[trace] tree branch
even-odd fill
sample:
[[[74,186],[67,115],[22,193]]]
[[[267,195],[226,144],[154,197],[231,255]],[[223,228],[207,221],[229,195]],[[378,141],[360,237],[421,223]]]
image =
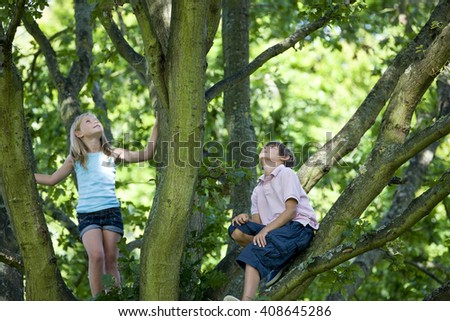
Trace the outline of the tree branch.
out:
[[[169,101],[165,78],[165,53],[167,50],[167,45],[165,48],[160,41],[151,23],[152,20],[150,16],[146,1],[142,0],[132,1],[132,6],[139,25],[142,31],[142,35],[144,42],[145,55],[147,62],[147,72],[149,72],[153,81],[158,98],[163,108],[169,108]]]
[[[415,154],[406,152],[402,154],[398,151],[404,148],[402,145],[409,130],[412,113],[426,90],[436,75],[430,75],[428,68],[442,68],[450,56],[450,51],[444,49],[450,41],[450,25],[444,28],[442,32],[425,53],[425,57],[412,65],[406,73],[401,76],[383,118],[381,130],[374,148],[365,162],[360,168],[359,173],[344,191],[328,212],[322,221],[321,226],[314,243],[314,250],[316,254],[329,249],[339,244],[342,238],[341,234],[344,228],[343,224],[335,224],[336,220],[345,221],[359,217],[371,202],[382,190],[388,183],[394,173],[404,162]],[[444,122],[436,122],[437,128]],[[414,81],[410,80],[414,75]]]
[[[32,84],[34,80],[33,74],[35,73],[36,66],[38,57],[42,54],[42,50],[39,46],[37,50],[33,55],[32,53],[33,58],[28,69],[28,75],[24,80],[23,82]],[[59,37],[59,36],[72,31],[70,28],[66,28],[56,33],[52,36],[48,38],[49,42],[51,42],[55,39]]]
[[[397,238],[430,213],[434,207],[450,193],[450,170],[448,170],[434,186],[412,201],[405,211],[394,219],[388,224],[371,233],[366,234],[353,244],[341,244],[319,256],[308,258],[288,272],[281,282],[277,283],[264,294],[269,295],[274,300],[292,300],[298,298],[292,296],[292,293],[296,293],[294,289],[304,281],[318,274],[328,270],[350,259],[368,251],[382,246],[387,243]]]
[[[389,209],[378,224],[378,227],[389,224],[392,219],[400,215],[414,198],[424,179],[426,171],[433,159],[438,143],[433,143],[420,153],[414,156],[405,172],[403,176],[405,183],[399,186],[396,191],[391,205]],[[327,296],[327,300],[343,300],[350,299],[371,272],[373,266],[385,256],[384,252],[377,249],[367,252],[357,257],[353,264],[356,264],[361,270],[363,275],[358,274],[355,281],[350,284],[345,285],[347,295],[344,297],[340,291],[331,294]]]
[[[92,89],[92,97],[96,107],[99,109],[98,116],[104,126],[105,137],[106,136],[108,140],[108,141],[112,142],[113,140],[113,136],[111,130],[111,122],[109,118],[108,117],[108,111],[107,104],[103,96],[103,92],[101,87],[98,81],[94,81]]]
[[[442,286],[431,293],[431,294],[424,298],[424,301],[449,301],[450,299],[450,281],[447,282],[447,283]]]
[[[24,272],[24,266],[21,257],[5,249],[1,249],[0,252],[0,262],[12,267],[16,268],[22,275]]]
[[[57,208],[55,204],[49,200],[45,201],[41,200],[44,206],[45,210],[49,212],[51,217],[55,220],[59,222],[62,226],[66,228],[74,239],[79,239],[79,234],[77,226],[64,212]]]
[[[395,88],[400,77],[411,63],[423,55],[423,53],[417,51],[417,48],[428,48],[434,39],[441,33],[442,29],[432,27],[436,24],[448,25],[448,16],[450,13],[450,2],[441,0],[432,13],[428,21],[417,36],[396,57],[392,63],[383,74],[355,113],[339,132],[338,134],[329,141],[313,155],[302,165],[297,174],[306,192],[310,191],[315,185],[330,169],[359,144],[361,138],[365,133],[374,123],[377,116],[391,96]]]
[[[414,197],[417,191],[422,184],[426,171],[434,156],[436,150],[439,144],[438,141],[427,147],[411,159],[408,167],[403,175],[403,179],[404,183],[396,190],[394,198],[389,210],[377,225],[379,226],[388,224],[393,218],[401,214]],[[346,291],[346,298],[339,292],[333,293],[327,296],[327,300],[345,300],[351,298],[365,279],[371,272],[372,267],[383,257],[383,252],[379,250],[372,250],[359,256],[353,263],[359,267],[364,275],[358,275],[355,281],[350,284],[345,285]],[[421,123],[426,118],[437,118],[450,113],[450,90],[449,72],[444,72],[439,75],[437,83],[438,102],[437,111],[437,115],[427,115],[417,112],[417,123]],[[448,198],[444,198],[444,204]]]
[[[410,260],[405,260],[405,263],[410,265],[422,272],[432,279],[434,280],[441,285],[445,284],[443,283],[445,282],[431,272],[425,267],[421,264]]]
[[[335,6],[324,14],[324,16],[317,20],[303,27],[296,30],[292,35],[275,45],[267,49],[258,56],[245,67],[238,72],[220,81],[207,90],[205,96],[206,101],[209,102],[223,92],[234,86],[242,80],[248,77],[268,61],[272,58],[286,51],[312,33],[325,25],[330,21],[337,10],[339,6]]]
[[[444,206],[446,213],[446,215],[449,221],[450,221],[450,198],[446,198],[445,200],[444,198],[443,204],[444,202]]]
[[[154,31],[157,38],[160,44],[164,55],[166,56],[169,42],[169,37],[171,25],[172,0],[152,0],[154,1],[137,0],[140,2],[145,1],[146,14],[148,15],[149,19],[149,23]]]
[[[207,20],[207,39],[206,41],[207,45],[206,47],[208,52],[211,47],[212,47],[215,36],[217,32],[220,21],[221,16],[220,13],[219,13],[222,7],[222,1],[220,0],[209,0],[208,3],[209,4]]]
[[[69,72],[68,77],[69,81],[71,81],[74,86],[73,91],[78,94],[86,83],[90,72],[90,68],[93,60],[92,48],[93,46],[92,33],[92,25],[91,21],[93,8],[93,5],[89,4],[87,0],[74,0],[75,22],[75,35],[76,53],[78,57],[78,60],[74,61]]]
[[[13,16],[9,24],[8,28],[6,32],[5,40],[8,47],[12,49],[12,44],[14,39],[17,28],[19,25],[23,15],[25,11],[25,0],[18,0],[15,5],[14,10]]]
[[[50,77],[58,90],[58,91],[63,90],[64,86],[65,80],[59,69],[57,58],[56,54],[49,41],[42,31],[40,29],[38,25],[33,18],[25,15],[22,19],[26,29],[33,37],[35,39],[43,53],[46,61],[47,67],[49,71]]]
[[[450,133],[450,114],[448,114],[440,118],[432,125],[421,131],[416,134],[407,140],[404,144],[399,147],[396,151],[397,156],[400,162],[404,162],[410,158],[432,143]]]
[[[404,143],[407,136],[410,130],[410,124],[413,113],[417,105],[425,92],[439,73],[450,60],[450,24],[447,23],[440,34],[425,51],[423,58],[413,63],[400,78],[383,118],[379,135],[376,146],[400,145]],[[422,147],[423,148],[432,142]]]
[[[112,15],[110,11],[105,11],[99,14],[99,19],[100,21],[118,52],[135,70],[141,80],[145,82],[147,66],[146,65],[145,57],[136,52],[129,44],[124,37],[122,33],[116,24],[113,20]]]
[[[417,63],[413,64],[409,71],[403,75],[395,89],[395,96],[391,98],[383,119],[383,125],[374,148],[363,165],[359,168],[359,174],[352,181],[333,205],[321,223],[321,227],[311,247],[316,255],[332,248],[342,241],[342,233],[345,228],[343,224],[336,224],[336,222],[345,222],[359,217],[373,200],[381,192],[397,169],[408,159],[416,154],[408,150],[403,154],[399,151],[406,147],[402,146],[406,134],[404,128],[409,126],[412,112],[429,84],[435,75],[430,75],[424,66],[430,66],[429,59],[435,62],[431,66],[441,68],[450,55],[450,51],[441,50],[427,50],[425,57]],[[437,46],[447,47],[450,27],[444,28],[444,36],[439,36],[429,49],[433,49]],[[439,121],[433,127],[438,134],[440,126],[445,128],[447,124]],[[407,80],[414,74],[414,81]],[[412,97],[407,101],[402,97]],[[432,142],[428,142],[422,149]],[[433,55],[439,52],[437,56]]]

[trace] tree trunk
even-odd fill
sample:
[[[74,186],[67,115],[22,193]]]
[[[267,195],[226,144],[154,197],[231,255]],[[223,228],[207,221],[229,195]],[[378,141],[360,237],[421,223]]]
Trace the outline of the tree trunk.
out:
[[[161,176],[144,236],[141,255],[140,296],[141,300],[177,300],[179,296],[180,262],[185,240],[185,234],[189,220],[201,157],[201,149],[203,138],[203,115],[206,110],[204,91],[206,61],[207,1],[177,1],[172,4],[171,31],[165,67],[167,83],[167,105],[162,104],[161,116],[163,127],[167,121],[169,140],[159,142],[166,145],[162,147],[167,152],[161,172]]]
[[[258,161],[255,157],[256,153],[256,138],[250,112],[250,84],[249,77],[247,77],[235,86],[229,89],[224,92],[224,103],[225,121],[229,136],[229,140],[228,161],[230,161],[236,170],[244,169],[251,172],[231,187],[231,207],[233,210],[233,216],[243,213],[249,213],[251,205],[251,194],[255,184],[256,171],[255,167]],[[250,0],[227,0],[223,2],[223,18],[222,27],[223,49],[225,78],[232,75],[248,64],[249,56],[249,36],[248,23]]]
[[[257,146],[255,132],[252,122],[250,107],[250,81],[248,75],[236,85],[224,91],[223,102],[226,126],[228,131],[229,139],[227,146],[227,166],[233,166],[233,171],[244,171],[245,176],[240,176],[239,181],[231,183],[230,207],[233,211],[232,217],[242,213],[250,213],[251,203],[251,196],[256,180],[256,171],[255,167],[258,161],[256,151]],[[222,31],[224,66],[224,77],[227,78],[237,73],[249,63],[249,18],[250,0],[225,0],[223,4]],[[234,263],[227,266],[229,274],[232,269],[234,277],[229,279],[220,292],[239,296],[242,291],[243,283],[243,276],[242,269]],[[239,250],[238,246],[230,239],[228,250],[229,255],[234,258]]]
[[[5,263],[0,260],[0,301],[22,301],[24,298],[23,275],[19,270]],[[19,257],[19,248],[13,232],[3,200],[0,194],[0,252],[5,250]]]
[[[0,190],[8,212],[15,235],[18,241],[24,264],[24,272],[26,280],[26,292],[27,300],[54,300],[73,299],[62,279],[56,264],[56,260],[51,241],[39,201],[37,189],[34,180],[32,166],[32,150],[30,141],[27,134],[23,105],[23,88],[21,80],[12,60],[12,42],[16,27],[8,28],[8,32],[14,30],[13,34],[6,34],[0,29],[0,90],[2,94],[0,98],[0,121],[2,133],[0,137]],[[20,21],[20,16],[15,18]]]

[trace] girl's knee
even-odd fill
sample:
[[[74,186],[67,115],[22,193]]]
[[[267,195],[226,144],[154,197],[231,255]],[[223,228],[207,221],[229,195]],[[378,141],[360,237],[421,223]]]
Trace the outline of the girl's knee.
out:
[[[103,251],[98,250],[96,251],[92,251],[88,252],[89,261],[92,263],[103,263],[105,260],[105,256]]]
[[[105,256],[105,261],[107,265],[112,265],[117,264],[118,260],[118,255],[111,253]]]

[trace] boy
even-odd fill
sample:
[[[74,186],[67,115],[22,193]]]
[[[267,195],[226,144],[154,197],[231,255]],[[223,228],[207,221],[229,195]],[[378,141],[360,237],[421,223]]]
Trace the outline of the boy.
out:
[[[276,282],[281,275],[283,267],[288,263],[290,259],[308,246],[314,233],[319,227],[314,210],[313,210],[297,176],[291,168],[294,164],[294,155],[284,144],[277,142],[268,142],[259,154],[260,163],[264,171],[263,175],[258,179],[258,183],[253,192],[251,214],[240,214],[233,219],[229,231],[229,236],[244,248],[237,259],[237,263],[245,269],[242,300],[254,300],[260,280],[269,274],[267,285],[269,286]],[[227,296],[223,299],[228,301],[239,300],[232,296]]]

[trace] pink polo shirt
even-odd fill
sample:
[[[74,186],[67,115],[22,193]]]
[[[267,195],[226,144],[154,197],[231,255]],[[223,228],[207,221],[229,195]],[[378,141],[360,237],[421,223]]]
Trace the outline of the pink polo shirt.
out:
[[[297,176],[293,170],[282,165],[278,165],[273,171],[269,177],[260,176],[258,183],[252,194],[252,201],[251,214],[259,214],[263,225],[267,225],[276,219],[285,209],[285,202],[291,198],[297,200],[297,213],[293,221],[297,221],[305,226],[308,224],[313,228],[317,230],[319,226],[315,213],[304,190],[301,185]]]

